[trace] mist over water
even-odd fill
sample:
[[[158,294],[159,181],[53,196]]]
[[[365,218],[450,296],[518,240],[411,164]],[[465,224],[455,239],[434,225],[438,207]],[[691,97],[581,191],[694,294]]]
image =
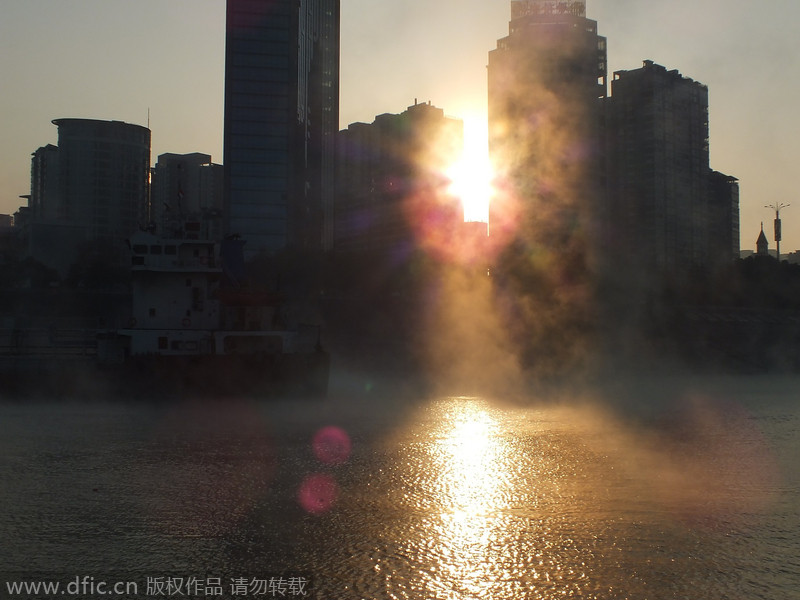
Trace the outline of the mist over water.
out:
[[[303,256],[281,263],[284,290],[296,287],[332,342],[332,389],[326,401],[258,397],[120,401],[86,376],[94,397],[0,402],[0,598],[10,597],[8,582],[25,580],[73,581],[76,577],[137,582],[141,598],[148,578],[219,578],[228,599],[231,580],[299,576],[309,581],[309,597],[324,599],[540,600],[564,597],[595,599],[768,599],[797,597],[800,584],[800,411],[797,376],[725,376],[677,368],[686,357],[653,347],[672,322],[661,315],[676,305],[633,258],[612,247],[614,230],[600,204],[604,160],[597,102],[606,67],[597,64],[600,37],[591,35],[588,85],[571,82],[562,73],[580,71],[587,41],[554,31],[522,36],[531,46],[503,42],[490,57],[489,142],[496,172],[486,189],[491,235],[468,238],[460,229],[471,188],[448,185],[463,135],[449,125],[440,137],[423,128],[397,142],[395,170],[370,184],[392,188],[393,215],[410,236],[386,256],[348,257],[329,272],[317,261],[303,274]]]
[[[654,377],[608,379],[603,385],[542,388],[513,396],[425,396],[400,393],[398,385],[359,372],[336,370],[331,398],[324,402],[240,400],[182,401],[162,405],[108,403],[2,404],[0,451],[0,525],[6,549],[0,568],[6,578],[27,573],[65,581],[87,572],[96,578],[144,580],[163,575],[247,577],[300,573],[311,577],[318,598],[591,598],[790,598],[800,580],[798,520],[800,419],[794,378]]]

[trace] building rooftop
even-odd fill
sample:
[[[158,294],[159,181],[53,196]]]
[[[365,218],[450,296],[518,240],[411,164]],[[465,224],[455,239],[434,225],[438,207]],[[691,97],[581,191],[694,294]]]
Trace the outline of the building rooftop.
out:
[[[569,1],[559,0],[512,0],[511,5],[511,18],[514,19],[531,15],[568,15],[580,17],[586,17],[586,0],[573,0]]]
[[[681,80],[687,83],[694,83],[702,87],[708,87],[703,84],[681,74],[677,69],[669,70],[665,67],[656,63],[651,60],[647,59],[643,61],[643,66],[638,69],[614,71],[613,76],[615,81],[624,78],[629,74],[640,74],[644,72],[664,74],[677,80]]]

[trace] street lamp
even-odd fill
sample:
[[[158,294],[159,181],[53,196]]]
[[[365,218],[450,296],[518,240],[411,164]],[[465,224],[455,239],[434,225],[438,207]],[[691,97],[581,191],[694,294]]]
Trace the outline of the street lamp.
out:
[[[780,265],[780,252],[781,230],[780,210],[790,206],[790,204],[782,203],[781,204],[765,205],[765,208],[769,208],[775,210],[776,216],[774,222],[774,227],[777,257],[778,262]]]

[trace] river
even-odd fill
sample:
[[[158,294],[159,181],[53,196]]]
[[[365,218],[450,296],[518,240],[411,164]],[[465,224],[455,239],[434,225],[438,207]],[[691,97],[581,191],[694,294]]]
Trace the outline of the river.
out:
[[[261,598],[511,600],[563,598],[612,599],[800,599],[800,407],[797,378],[731,377],[619,381],[600,389],[535,391],[520,399],[451,396],[407,397],[354,375],[323,402],[184,399],[170,403],[67,402],[8,402],[0,405],[0,573],[4,581],[0,597],[29,597],[8,587],[11,582],[44,580],[76,585],[42,597],[104,598],[147,597]],[[100,594],[99,582],[136,582],[135,592]]]

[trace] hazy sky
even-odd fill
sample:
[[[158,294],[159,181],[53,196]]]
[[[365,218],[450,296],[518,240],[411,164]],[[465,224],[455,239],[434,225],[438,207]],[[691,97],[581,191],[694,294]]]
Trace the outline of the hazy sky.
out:
[[[163,152],[205,152],[221,163],[224,59],[225,0],[0,0],[0,212],[13,212],[23,201],[17,197],[30,191],[30,154],[40,146],[58,141],[52,119],[66,117],[112,119],[146,125],[149,107],[152,133],[152,163]],[[645,0],[588,0],[588,17],[598,21],[600,34],[609,38],[609,71],[638,68],[647,58],[710,86],[711,167],[740,178],[742,249],[754,248],[761,220],[772,244],[772,213],[765,204],[792,203],[783,213],[783,253],[800,247],[800,198],[796,198],[791,172],[800,165],[800,38],[795,30],[800,17],[798,0]],[[448,115],[463,118],[486,112],[486,55],[507,32],[510,0],[342,0],[341,126],[356,121],[371,122],[376,114],[401,112],[417,98],[443,108]]]

